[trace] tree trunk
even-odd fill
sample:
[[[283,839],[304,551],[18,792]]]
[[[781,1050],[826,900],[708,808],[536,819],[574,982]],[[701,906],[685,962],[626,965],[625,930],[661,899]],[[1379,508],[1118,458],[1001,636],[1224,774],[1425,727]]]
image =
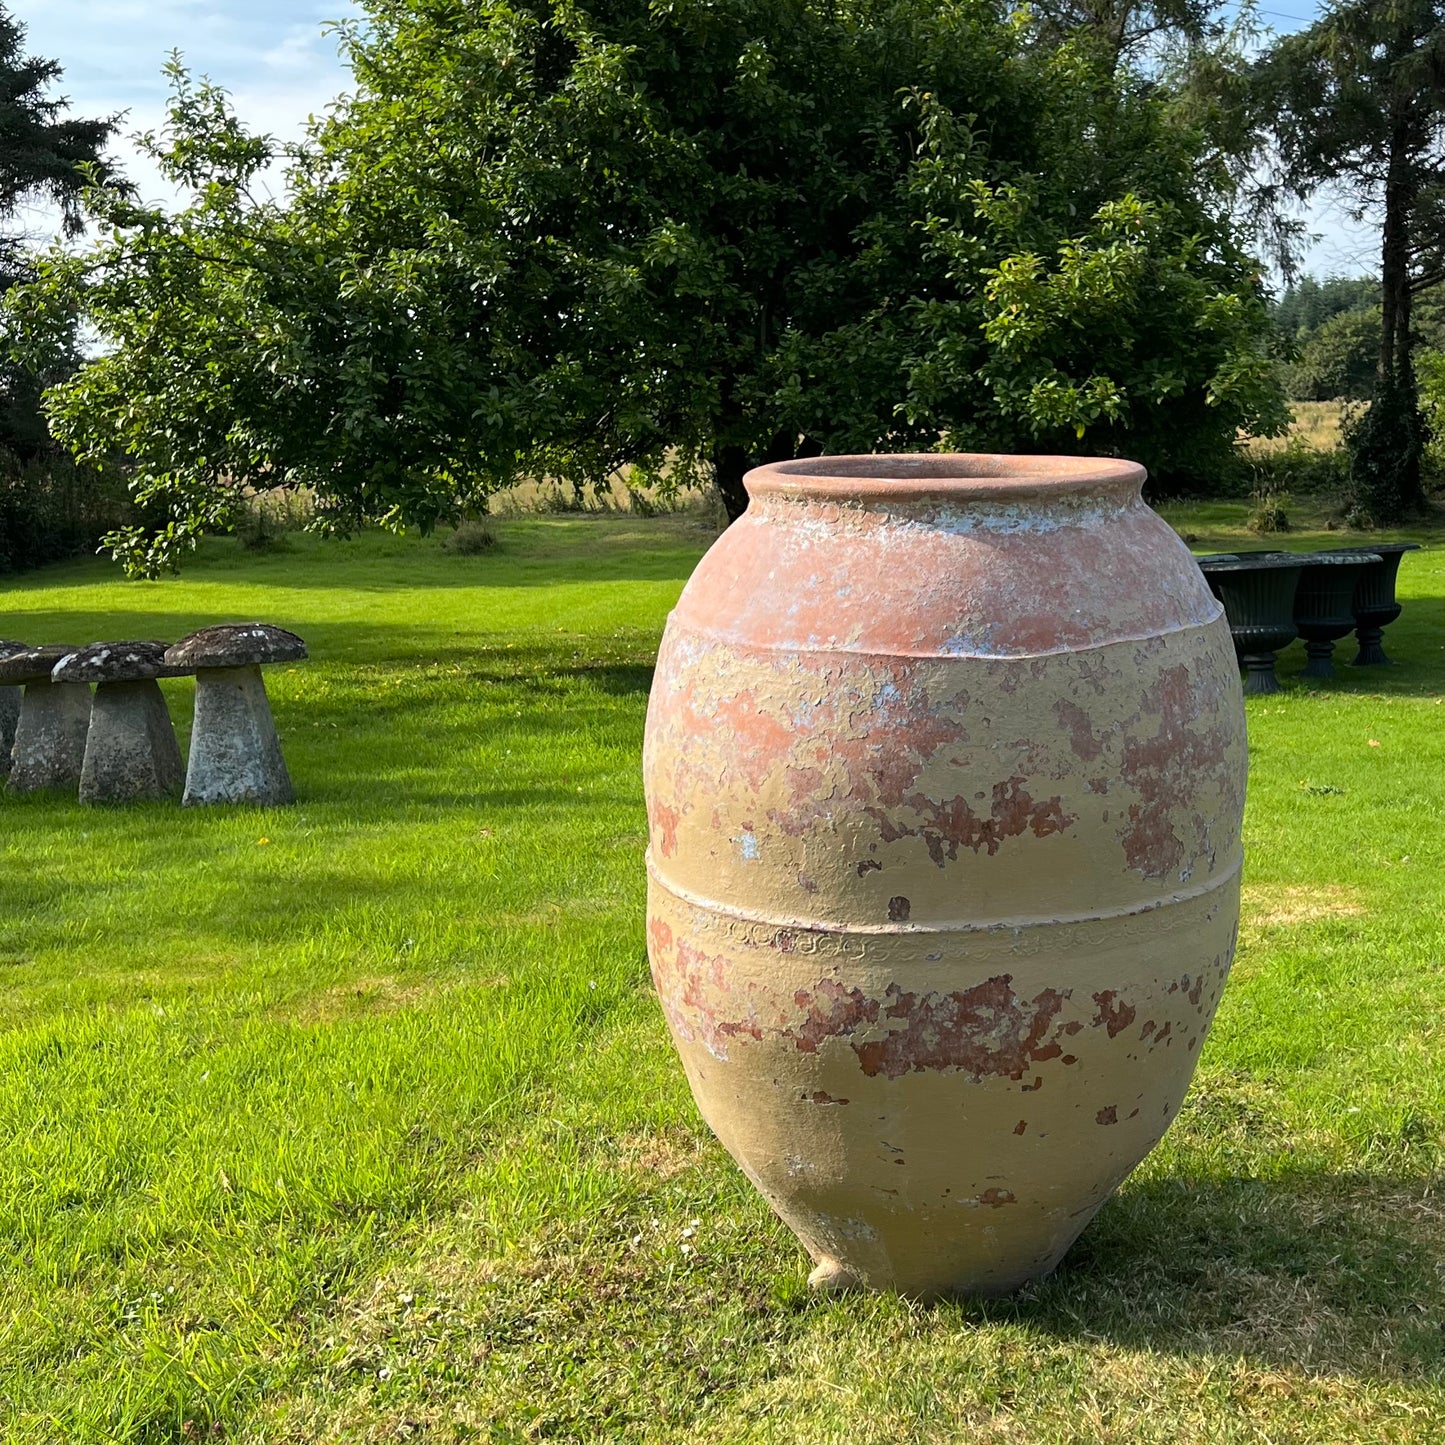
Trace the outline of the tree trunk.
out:
[[[761,456],[752,456],[741,446],[724,446],[715,448],[713,459],[715,485],[730,524],[742,516],[748,505],[748,497],[743,481],[746,472],[755,466],[804,457],[814,457],[822,454],[822,445],[809,437],[800,438],[793,432],[779,431],[773,435]]]
[[[1417,198],[1419,143],[1409,118],[1397,115],[1391,126],[1389,158],[1384,193],[1385,211],[1382,244],[1382,328],[1377,381],[1371,406],[1350,439],[1351,477],[1356,503],[1377,522],[1392,522],[1423,508],[1425,501],[1421,475],[1425,435],[1412,356],[1410,249],[1411,222]]]
[[[1380,381],[1385,385],[1397,379],[1400,361],[1409,359],[1409,328],[1411,305],[1409,266],[1409,226],[1414,194],[1408,127],[1397,122],[1392,128],[1389,159],[1384,196],[1385,209],[1382,244],[1382,327],[1379,366]]]
[[[715,485],[730,524],[742,516],[748,506],[748,496],[743,484],[743,478],[750,466],[747,452],[741,446],[724,446],[715,448],[713,460]]]

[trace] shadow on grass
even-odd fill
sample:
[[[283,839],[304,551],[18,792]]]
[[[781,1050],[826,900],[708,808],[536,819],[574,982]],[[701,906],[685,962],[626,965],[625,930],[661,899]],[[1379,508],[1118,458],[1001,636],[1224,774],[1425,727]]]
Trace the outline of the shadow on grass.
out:
[[[1070,1340],[1100,1337],[1127,1349],[1235,1356],[1306,1372],[1382,1378],[1445,1376],[1445,1293],[1438,1267],[1445,1212],[1428,1177],[1301,1173],[1270,1180],[1210,1175],[1134,1182],[1104,1208],[1053,1275],[1010,1300],[955,1306],[972,1318],[1011,1322]]]
[[[443,552],[440,539],[368,533],[352,540],[331,540],[299,534],[288,535],[285,545],[271,552],[248,552],[232,538],[210,538],[195,556],[183,560],[181,574],[142,584],[151,594],[196,583],[279,587],[290,593],[339,590],[384,596],[398,590],[529,588],[574,584],[685,580],[718,533],[686,516],[649,519],[602,515],[561,518],[528,518],[495,522],[500,544],[482,556],[457,556]],[[0,617],[5,597],[54,588],[124,584],[124,576],[114,563],[85,559],[0,577]]]
[[[560,676],[587,674],[616,663],[618,653],[647,654],[649,668],[660,634],[660,626],[639,626],[589,632],[552,632],[545,643],[507,644],[519,635],[515,627],[487,628],[483,619],[474,630],[463,631],[443,623],[428,624],[403,614],[393,623],[303,619],[277,607],[264,620],[295,629],[304,637],[310,652],[309,662],[283,666],[283,671],[336,662],[365,667],[487,664],[477,672],[477,681],[492,682],[545,671]],[[15,635],[34,646],[53,643],[79,647],[98,641],[149,639],[171,642],[200,626],[256,619],[196,610],[171,612],[65,609],[63,626],[36,626],[33,618],[16,614],[6,618],[0,606],[0,635]],[[567,661],[571,653],[580,659],[574,663]]]
[[[618,665],[617,652],[655,654],[660,628],[643,625],[617,630],[553,634],[545,644],[509,645],[504,639],[518,635],[514,628],[489,628],[482,617],[475,628],[462,632],[444,620],[429,624],[403,615],[394,622],[303,619],[278,608],[266,619],[302,631],[311,652],[311,664],[343,662],[365,666],[468,666],[470,680],[485,684],[512,682],[525,675],[584,676],[595,678]],[[1384,645],[1393,662],[1391,666],[1358,668],[1352,665],[1359,648],[1353,635],[1336,644],[1333,679],[1304,679],[1299,675],[1306,661],[1303,645],[1295,641],[1278,653],[1277,674],[1286,687],[1321,696],[1374,694],[1431,695],[1445,690],[1445,597],[1408,598],[1403,616],[1384,633]],[[49,628],[44,638],[27,635],[37,630],[26,616],[14,616],[6,623],[0,606],[0,633],[7,629],[36,644],[53,641],[79,646],[96,641],[152,637],[169,641],[217,620],[240,621],[250,619],[200,610],[158,611],[66,608],[64,626]],[[650,685],[650,667],[637,663],[608,690],[623,692]],[[611,654],[569,664],[561,660],[569,653]]]
[[[1282,683],[1318,695],[1388,694],[1406,696],[1433,695],[1445,689],[1445,597],[1423,596],[1404,598],[1402,616],[1384,631],[1384,647],[1393,665],[1357,667],[1352,664],[1358,653],[1357,639],[1351,634],[1336,644],[1333,656],[1334,677],[1326,680],[1306,679],[1299,676],[1306,660],[1303,642],[1293,642],[1277,655],[1277,675]]]

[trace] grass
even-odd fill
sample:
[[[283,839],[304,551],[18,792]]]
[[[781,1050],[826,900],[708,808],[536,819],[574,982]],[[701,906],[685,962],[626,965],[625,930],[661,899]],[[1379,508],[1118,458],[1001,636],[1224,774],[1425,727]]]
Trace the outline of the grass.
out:
[[[1338,401],[1324,402],[1291,402],[1290,407],[1293,417],[1293,422],[1287,434],[1276,438],[1251,438],[1247,446],[1247,454],[1264,456],[1283,449],[1296,439],[1311,449],[1329,450],[1340,443],[1344,405]]]
[[[1252,700],[1246,910],[1240,958],[1182,1118],[1054,1275],[1011,1302],[918,1307],[892,1298],[807,1299],[804,1258],[699,1123],[647,986],[638,749],[652,656],[664,617],[707,538],[696,518],[611,516],[497,520],[498,545],[480,556],[452,556],[434,539],[289,540],[277,555],[213,543],[180,580],[125,585],[96,563],[53,569],[9,586],[0,633],[47,641],[179,634],[203,622],[261,616],[307,636],[314,659],[269,680],[301,804],[282,811],[87,810],[57,798],[0,800],[0,1441],[295,1442],[598,1440],[848,1442],[1434,1442],[1445,1424],[1445,1201],[1439,1186],[1445,1118],[1445,792],[1445,548],[1404,559],[1405,615],[1386,637],[1401,666],[1307,689],[1287,654],[1282,695]],[[1243,544],[1246,504],[1170,511],[1203,551]],[[184,736],[188,686],[166,684]],[[1340,533],[1302,533],[1288,546],[1345,541]]]

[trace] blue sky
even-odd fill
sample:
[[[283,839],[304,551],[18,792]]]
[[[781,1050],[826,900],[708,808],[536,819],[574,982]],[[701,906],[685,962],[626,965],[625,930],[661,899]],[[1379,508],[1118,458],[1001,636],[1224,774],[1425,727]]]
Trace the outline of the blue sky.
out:
[[[100,115],[124,110],[123,135],[160,124],[167,94],[161,68],[170,50],[180,49],[194,72],[207,75],[233,93],[238,113],[250,127],[290,139],[299,136],[308,114],[321,111],[349,82],[332,38],[323,34],[323,23],[354,12],[351,0],[7,0],[14,16],[27,26],[30,51],[60,61],[65,73],[61,88],[79,115]],[[1310,254],[1308,264],[1317,274],[1356,273],[1377,265],[1377,231],[1350,224],[1341,207],[1326,200],[1311,208],[1310,223],[1323,237]],[[1312,21],[1318,7],[1310,0],[1268,0],[1260,18],[1283,34]],[[168,199],[171,193],[125,138],[113,150],[148,199]],[[31,233],[40,236],[53,225],[53,217],[37,211],[27,218]]]
[[[90,116],[127,112],[112,151],[148,199],[169,199],[173,193],[138,155],[128,138],[134,132],[157,126],[163,118],[167,94],[162,68],[171,49],[179,49],[193,72],[207,75],[233,93],[238,113],[251,129],[297,138],[309,113],[321,111],[349,83],[333,37],[323,34],[323,23],[354,12],[349,0],[8,0],[11,13],[28,28],[27,50],[58,61],[65,72],[59,90],[71,100],[74,114]],[[30,220],[32,231],[43,228],[46,218],[37,213]]]

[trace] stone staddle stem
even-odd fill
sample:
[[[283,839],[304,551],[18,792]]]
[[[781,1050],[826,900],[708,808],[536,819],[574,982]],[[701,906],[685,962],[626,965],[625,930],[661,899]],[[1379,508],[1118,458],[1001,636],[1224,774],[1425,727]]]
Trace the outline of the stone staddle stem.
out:
[[[222,803],[252,803],[270,807],[294,803],[295,795],[281,751],[259,666],[198,670],[194,721],[183,802],[187,806]]]
[[[8,787],[15,794],[45,789],[77,786],[81,775],[91,708],[91,692],[88,685],[40,680],[26,684],[17,724]]]
[[[11,767],[11,758],[17,724],[21,707],[22,689],[18,687],[0,687],[0,777],[8,774]]]
[[[98,683],[95,693],[79,789],[80,802],[101,803],[172,797],[181,791],[184,772],[181,755],[164,697],[154,679]]]

